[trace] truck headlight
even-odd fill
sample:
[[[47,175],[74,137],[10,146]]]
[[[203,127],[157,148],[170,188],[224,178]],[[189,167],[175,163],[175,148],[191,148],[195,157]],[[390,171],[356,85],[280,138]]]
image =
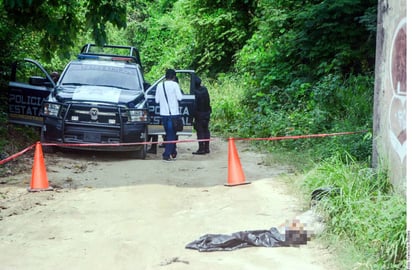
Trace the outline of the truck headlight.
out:
[[[133,122],[146,122],[148,121],[148,117],[147,112],[146,110],[138,110],[130,109],[128,112],[128,121]]]
[[[49,103],[45,102],[43,106],[43,112],[45,116],[58,117],[61,106],[60,104],[53,103]]]

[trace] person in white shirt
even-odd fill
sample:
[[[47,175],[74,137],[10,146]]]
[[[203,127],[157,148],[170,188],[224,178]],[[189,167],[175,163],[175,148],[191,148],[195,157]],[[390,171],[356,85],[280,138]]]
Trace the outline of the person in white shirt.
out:
[[[166,141],[175,141],[177,137],[176,132],[173,127],[172,120],[173,117],[180,117],[179,105],[179,101],[182,100],[182,93],[179,85],[176,81],[176,74],[175,70],[171,69],[166,69],[165,80],[157,85],[155,97],[155,102],[160,104],[160,113],[162,120],[163,125],[166,135]],[[171,161],[177,158],[177,154],[176,147],[176,143],[165,143],[165,148],[162,156],[164,161]]]

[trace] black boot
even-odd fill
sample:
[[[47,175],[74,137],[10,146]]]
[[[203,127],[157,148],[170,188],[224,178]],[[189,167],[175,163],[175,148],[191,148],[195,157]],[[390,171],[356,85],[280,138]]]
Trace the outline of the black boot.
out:
[[[204,141],[204,150],[206,154],[210,153],[209,142],[210,141],[206,141],[205,143]]]
[[[199,148],[196,152],[192,152],[192,154],[197,155],[202,155],[206,154],[205,150],[204,149],[204,144],[206,143],[202,142],[197,143],[199,144]]]

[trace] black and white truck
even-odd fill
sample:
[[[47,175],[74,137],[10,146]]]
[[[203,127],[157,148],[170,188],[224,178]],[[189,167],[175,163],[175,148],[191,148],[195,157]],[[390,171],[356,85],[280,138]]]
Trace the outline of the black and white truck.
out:
[[[40,141],[48,144],[46,151],[53,151],[55,147],[61,147],[110,151],[127,151],[133,157],[142,159],[146,158],[148,135],[160,135],[164,133],[159,112],[159,105],[155,103],[154,98],[157,84],[164,80],[164,76],[151,85],[145,81],[138,49],[128,46],[106,45],[101,47],[90,44],[86,44],[76,59],[67,64],[57,81],[36,60],[26,59],[13,63],[8,93],[9,123],[32,125],[40,128]],[[194,105],[194,80],[195,72],[191,70],[176,70],[180,85],[184,94],[180,106],[185,125],[184,130],[177,135],[191,135]]]

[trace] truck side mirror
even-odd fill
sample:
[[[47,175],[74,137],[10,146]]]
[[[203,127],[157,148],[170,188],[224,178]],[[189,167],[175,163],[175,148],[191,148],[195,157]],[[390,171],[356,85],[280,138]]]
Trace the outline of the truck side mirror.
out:
[[[30,85],[39,86],[45,86],[45,84],[48,80],[46,78],[38,76],[31,76],[29,79],[29,83]]]

